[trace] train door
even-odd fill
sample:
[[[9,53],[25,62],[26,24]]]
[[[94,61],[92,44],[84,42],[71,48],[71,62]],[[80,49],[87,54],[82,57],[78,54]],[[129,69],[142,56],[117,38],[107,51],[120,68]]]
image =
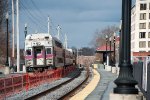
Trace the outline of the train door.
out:
[[[44,47],[42,46],[38,47],[40,46],[36,47],[33,48],[34,54],[34,65],[45,65],[45,58]]]

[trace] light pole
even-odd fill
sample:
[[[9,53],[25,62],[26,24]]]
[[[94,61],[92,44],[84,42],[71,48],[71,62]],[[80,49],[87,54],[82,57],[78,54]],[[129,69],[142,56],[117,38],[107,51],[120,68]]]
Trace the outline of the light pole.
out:
[[[109,38],[110,46],[110,52],[109,57],[110,55],[109,59],[110,57],[110,63],[109,63],[111,67],[112,63],[111,54],[111,37]]]
[[[106,65],[107,63],[107,48],[108,36],[107,35],[105,36],[106,40]]]
[[[122,0],[122,27],[120,39],[122,40],[120,40],[121,42],[120,47],[119,51],[120,49],[120,58],[119,62],[120,72],[118,77],[114,82],[117,86],[118,87],[114,88],[114,93],[123,94],[138,94],[138,89],[135,88],[135,86],[137,83],[138,82],[134,80],[132,73],[132,66],[130,58],[130,40],[131,24],[131,0]]]
[[[8,32],[8,18],[9,16],[7,11],[6,16],[6,22],[7,26],[6,39],[6,61],[5,66],[9,66],[8,59],[8,47],[9,49],[8,44],[8,40],[9,42],[8,37],[9,37]]]
[[[115,55],[115,37],[116,35],[114,31],[114,40],[113,38],[114,46],[114,58],[113,63],[115,67],[116,62]]]

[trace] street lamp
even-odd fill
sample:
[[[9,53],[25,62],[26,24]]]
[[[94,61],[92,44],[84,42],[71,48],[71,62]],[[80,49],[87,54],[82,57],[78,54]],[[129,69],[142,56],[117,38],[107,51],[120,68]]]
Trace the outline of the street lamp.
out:
[[[106,65],[107,63],[107,48],[108,36],[107,35],[105,36],[106,40]]]
[[[9,16],[7,11],[6,16],[6,22],[7,26],[6,39],[6,61],[5,66],[9,66],[8,59],[8,40],[9,42],[8,37],[9,37],[8,32],[8,18]]]
[[[131,53],[130,47],[131,43],[130,45],[130,40],[131,24],[131,0],[122,0],[122,28],[120,38],[121,36],[120,41],[121,41],[120,48],[120,53],[119,51],[120,55],[119,62],[120,72],[118,77],[114,82],[117,86],[118,87],[114,88],[114,93],[123,94],[138,94],[138,89],[135,88],[135,86],[137,83],[133,77],[132,72],[132,66],[130,58],[130,51]]]
[[[110,46],[110,55],[109,53],[110,59],[110,67],[112,63],[111,54],[111,37],[109,38]]]
[[[114,59],[113,61],[114,67],[116,62],[115,55],[115,37],[116,35],[114,31],[114,40],[113,38],[114,46]]]

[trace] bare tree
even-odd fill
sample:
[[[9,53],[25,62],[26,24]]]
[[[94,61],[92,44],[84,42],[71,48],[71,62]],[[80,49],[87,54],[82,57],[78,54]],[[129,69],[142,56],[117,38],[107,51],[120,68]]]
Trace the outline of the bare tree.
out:
[[[6,13],[8,10],[8,0],[0,0],[0,41],[1,45],[0,52],[0,63],[3,64],[4,64],[6,51],[6,45],[5,47],[6,43]]]
[[[119,27],[118,27],[114,25],[115,26],[108,26],[100,31],[99,30],[95,30],[97,31],[95,32],[93,40],[92,39],[91,43],[95,48],[103,45],[107,42],[104,42],[107,40],[105,39],[106,35],[109,37],[113,36],[113,33],[119,30]]]

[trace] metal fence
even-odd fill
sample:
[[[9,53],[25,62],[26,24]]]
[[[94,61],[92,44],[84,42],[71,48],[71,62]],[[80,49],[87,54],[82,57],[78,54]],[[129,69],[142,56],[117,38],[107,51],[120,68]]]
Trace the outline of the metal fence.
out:
[[[133,63],[133,75],[137,82],[138,82],[138,86],[140,90],[143,94],[145,96],[146,100],[150,100],[150,63],[149,62],[145,62],[143,61],[141,62],[137,62]]]
[[[47,83],[49,83],[58,79],[62,77],[64,77],[68,74],[75,70],[75,68],[73,65],[72,67],[68,67],[65,69],[58,69],[54,71],[51,70],[40,73],[35,73],[29,74],[29,73],[17,75],[10,75],[4,78],[0,78],[0,100],[12,95],[20,92],[24,90],[27,91],[30,89],[34,88],[32,87],[37,87],[42,84]]]

